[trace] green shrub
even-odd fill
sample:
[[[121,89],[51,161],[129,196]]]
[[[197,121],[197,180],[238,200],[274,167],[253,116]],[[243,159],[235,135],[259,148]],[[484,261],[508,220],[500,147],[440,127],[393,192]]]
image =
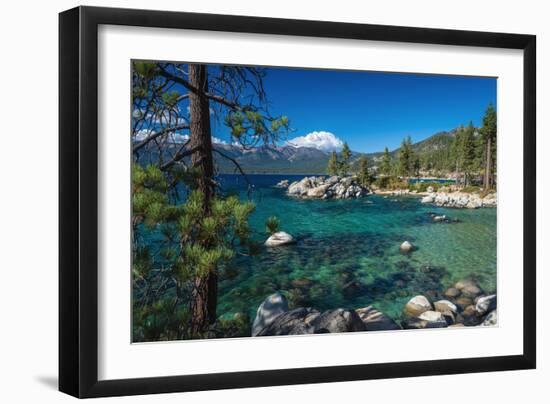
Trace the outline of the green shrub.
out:
[[[280,226],[280,222],[278,218],[274,216],[272,216],[267,219],[265,224],[266,226],[266,232],[270,235],[271,235],[279,231]]]
[[[447,183],[433,182],[416,182],[418,183],[410,184],[408,189],[412,191],[415,190],[419,192],[427,192],[428,188],[432,187],[435,193],[438,189],[446,184]]]

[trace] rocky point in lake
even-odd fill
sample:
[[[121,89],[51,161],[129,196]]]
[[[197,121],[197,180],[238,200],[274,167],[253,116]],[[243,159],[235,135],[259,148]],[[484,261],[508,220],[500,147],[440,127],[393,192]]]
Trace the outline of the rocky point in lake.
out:
[[[302,198],[321,199],[350,199],[363,197],[370,193],[369,189],[361,184],[356,176],[345,176],[341,177],[337,176],[325,177],[306,177],[289,185],[287,189],[288,195]]]

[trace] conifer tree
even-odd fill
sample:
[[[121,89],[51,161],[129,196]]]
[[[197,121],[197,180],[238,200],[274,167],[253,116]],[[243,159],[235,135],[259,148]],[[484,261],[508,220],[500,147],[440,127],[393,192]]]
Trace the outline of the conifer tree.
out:
[[[370,172],[368,166],[368,160],[366,156],[362,155],[359,160],[359,162],[357,174],[358,179],[361,185],[366,186],[364,187],[370,186],[373,180],[373,177]]]
[[[380,173],[388,177],[391,173],[392,168],[391,157],[389,151],[387,147],[385,147],[380,168]]]
[[[412,142],[410,136],[408,136],[404,139],[403,139],[399,153],[399,165],[398,170],[400,175],[405,177],[410,175],[412,173],[413,163],[414,155],[413,157]]]
[[[210,116],[222,117],[231,134],[232,140],[245,149],[261,143],[268,144],[276,142],[280,135],[288,132],[289,120],[284,116],[272,116],[267,109],[267,100],[263,85],[264,69],[234,66],[209,66],[202,64],[161,63],[133,61],[132,90],[133,100],[132,127],[133,155],[138,179],[144,175],[138,168],[148,162],[154,165],[158,171],[149,170],[144,183],[136,182],[136,203],[133,220],[135,230],[139,229],[141,224],[152,223],[163,231],[164,244],[172,246],[164,252],[171,260],[167,270],[177,279],[177,274],[192,274],[191,278],[185,278],[186,297],[189,301],[189,331],[191,335],[200,335],[216,320],[218,265],[229,257],[229,249],[235,241],[245,242],[246,220],[252,208],[231,198],[225,200],[216,187],[213,153],[232,162],[239,173],[245,174],[237,161],[212,144]],[[133,232],[137,235],[134,245],[136,255],[143,256],[142,264],[160,257],[149,257],[139,245],[139,232]],[[182,189],[189,193],[182,214],[174,203]],[[157,188],[161,183],[157,177],[163,177],[165,188],[161,190],[149,189],[150,177],[153,173]],[[226,244],[223,237],[230,228],[233,232],[231,245]],[[146,277],[135,276],[136,283],[154,282]],[[150,307],[149,300],[140,295],[144,300],[143,307]],[[196,271],[183,270],[195,267]],[[183,299],[183,295],[178,297],[178,303]]]
[[[350,169],[350,165],[351,151],[346,141],[344,144],[341,153],[340,169],[339,169],[341,177],[347,175]]]
[[[333,151],[330,156],[327,169],[327,173],[332,176],[338,175],[339,173],[340,168],[340,164],[338,160],[337,153]]]
[[[494,179],[494,175],[496,167],[496,160],[494,157],[496,153],[497,131],[497,120],[496,111],[491,103],[487,109],[483,118],[483,124],[480,132],[484,147],[483,157],[484,167],[483,188],[488,189],[490,188],[495,184]]]
[[[464,182],[465,185],[470,185],[471,177],[476,167],[476,150],[475,129],[471,121],[468,126],[464,129],[462,137],[461,152],[461,159],[463,168]]]

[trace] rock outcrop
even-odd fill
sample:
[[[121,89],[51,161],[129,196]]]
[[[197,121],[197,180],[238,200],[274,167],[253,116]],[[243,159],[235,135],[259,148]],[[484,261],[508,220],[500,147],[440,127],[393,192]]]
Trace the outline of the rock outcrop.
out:
[[[466,193],[458,191],[457,192],[447,193],[443,192],[431,193],[421,199],[421,203],[434,204],[440,207],[475,209],[485,207],[496,207],[497,203],[497,197],[495,192],[482,198],[479,194],[473,193]]]
[[[334,176],[330,177],[304,177],[302,180],[291,183],[288,187],[287,192],[288,195],[304,199],[350,199],[364,197],[370,193],[369,189],[361,185],[356,176],[349,176],[343,177]]]
[[[498,317],[497,312],[498,311],[494,310],[493,311],[489,313],[481,324],[483,326],[493,326],[497,325],[498,321]]]
[[[312,320],[312,325],[314,329],[314,333],[339,333],[346,332],[365,331],[366,329],[364,324],[359,316],[355,311],[338,308],[340,309],[329,310],[324,312],[316,318]]]
[[[275,185],[275,188],[288,188],[289,184],[289,180],[285,179],[286,180],[282,180]]]
[[[280,293],[274,293],[266,298],[257,309],[256,315],[252,327],[252,336],[256,336],[261,330],[271,324],[277,316],[289,310],[287,299]]]
[[[289,335],[332,333],[336,333],[362,331],[366,331],[366,328],[359,316],[355,311],[338,308],[321,313],[314,309],[301,307],[288,311],[284,312],[275,317],[267,326],[257,332],[254,336],[266,336]]]
[[[312,334],[314,333],[314,329],[310,322],[321,314],[318,311],[310,308],[305,308],[301,307],[283,313],[279,315],[270,323],[256,334],[256,336],[266,336],[289,335]]]
[[[356,311],[365,326],[366,331],[396,330],[401,328],[395,321],[378,310],[372,306],[366,306],[368,307],[357,309]]]
[[[476,303],[475,310],[477,314],[481,316],[491,312],[496,309],[497,305],[497,299],[496,295],[491,295],[487,296],[484,296],[479,298]]]
[[[496,326],[498,321],[496,294],[486,295],[478,284],[469,278],[457,282],[443,293],[435,291],[425,291],[424,295],[413,296],[405,305],[401,316],[393,319],[371,306],[353,310],[338,308],[322,312],[310,307],[300,307],[289,310],[288,303],[284,296],[278,293],[268,296],[258,308],[252,328],[252,336],[266,336],[374,331],[475,326]],[[444,294],[447,299],[440,299]],[[433,303],[426,296],[434,299]]]
[[[414,245],[408,241],[404,241],[400,246],[400,251],[406,253],[412,252],[414,249]]]
[[[281,231],[280,231],[273,234],[268,238],[264,244],[269,247],[279,246],[284,245],[291,244],[295,242],[294,238],[289,234],[285,232]]]

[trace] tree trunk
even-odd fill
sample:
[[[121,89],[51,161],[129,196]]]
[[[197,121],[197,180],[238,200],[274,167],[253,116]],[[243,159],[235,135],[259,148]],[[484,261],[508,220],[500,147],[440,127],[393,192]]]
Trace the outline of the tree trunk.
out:
[[[199,90],[195,92],[191,91],[189,95],[190,109],[190,149],[197,149],[191,156],[191,161],[194,168],[200,171],[197,182],[197,189],[204,194],[204,216],[210,215],[210,204],[214,191],[213,183],[214,169],[211,137],[209,100],[205,95],[208,89],[207,66],[199,64],[189,64],[189,84]],[[217,274],[214,270],[205,277],[195,277],[193,295],[191,306],[192,312],[192,330],[194,334],[204,331],[209,324],[215,321],[217,300]]]
[[[486,147],[486,156],[485,167],[484,180],[483,185],[485,190],[489,189],[491,185],[490,180],[491,182],[491,171],[492,163],[491,150],[492,146],[491,143],[491,139],[489,136],[488,139]]]

